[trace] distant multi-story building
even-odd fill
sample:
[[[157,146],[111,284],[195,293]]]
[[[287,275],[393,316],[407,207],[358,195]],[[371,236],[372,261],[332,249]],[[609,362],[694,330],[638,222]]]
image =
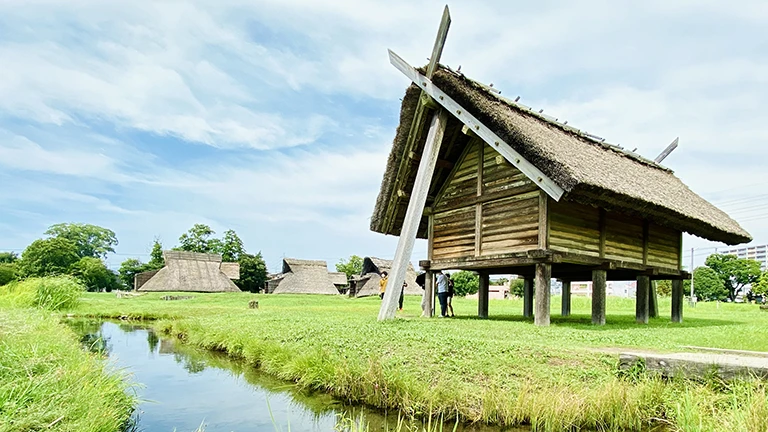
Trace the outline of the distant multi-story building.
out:
[[[762,270],[766,270],[768,267],[768,245],[759,245],[757,246],[746,246],[734,247],[722,249],[718,249],[716,253],[723,254],[734,255],[742,259],[752,259],[760,262]]]

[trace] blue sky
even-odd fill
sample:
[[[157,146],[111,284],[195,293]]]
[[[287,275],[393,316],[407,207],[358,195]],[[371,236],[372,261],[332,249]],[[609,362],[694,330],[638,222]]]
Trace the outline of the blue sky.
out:
[[[271,270],[277,270],[283,256],[337,261],[352,254],[392,257],[397,239],[369,232],[369,220],[398,118],[400,98],[409,82],[387,63],[387,47],[417,66],[427,61],[444,3],[400,1],[161,1],[4,1],[0,10],[0,250],[21,250],[56,222],[85,222],[114,229],[120,242],[110,267],[129,257],[145,258],[156,236],[169,248],[194,223],[207,223],[220,233],[230,228],[238,232],[250,252],[262,251]],[[450,2],[453,22],[442,61],[513,96],[520,95],[522,102],[652,158],[678,135],[681,145],[665,162],[688,186],[732,214],[761,244],[768,242],[766,175],[768,96],[768,10],[758,1],[649,1],[635,2]],[[686,236],[685,247],[716,247],[714,243]],[[418,242],[413,259],[423,258],[426,244]]]

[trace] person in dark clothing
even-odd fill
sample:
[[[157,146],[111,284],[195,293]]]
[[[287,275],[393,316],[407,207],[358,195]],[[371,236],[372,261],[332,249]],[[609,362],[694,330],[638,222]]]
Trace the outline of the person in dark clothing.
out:
[[[454,311],[452,305],[452,297],[453,299],[455,293],[454,288],[454,283],[453,281],[449,276],[448,281],[449,284],[448,289],[448,293],[446,302],[447,304],[447,311],[450,311],[450,317],[454,317],[455,316]]]
[[[449,277],[440,271],[438,271],[437,274],[438,299],[440,304],[441,309],[441,313],[438,317],[444,318],[446,317],[447,309],[447,303],[449,287]]]
[[[404,292],[404,291],[407,286],[407,282],[404,282],[400,292],[399,301],[399,310],[401,311],[403,310]]]

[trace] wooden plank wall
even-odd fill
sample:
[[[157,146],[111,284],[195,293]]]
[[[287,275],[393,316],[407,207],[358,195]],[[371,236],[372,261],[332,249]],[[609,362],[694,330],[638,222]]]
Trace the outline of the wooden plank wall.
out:
[[[682,254],[681,247],[681,240],[682,232],[654,224],[650,224],[648,235],[648,260],[647,264],[651,266],[657,266],[669,268],[679,268],[680,264],[680,258]]]
[[[570,202],[550,200],[549,204],[550,220],[550,249],[563,252],[573,252],[595,257],[600,257],[600,213],[597,208]]]
[[[539,211],[539,188],[523,174],[506,161],[498,152],[484,144],[474,141],[457,164],[453,173],[434,205],[434,218],[432,246],[432,256],[434,260],[477,257],[519,252],[537,248]],[[483,162],[481,170],[478,164],[481,157]]]

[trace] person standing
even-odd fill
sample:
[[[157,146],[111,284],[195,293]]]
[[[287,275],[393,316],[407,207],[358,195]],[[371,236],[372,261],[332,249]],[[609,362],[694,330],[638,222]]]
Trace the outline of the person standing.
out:
[[[399,301],[399,310],[402,311],[403,309],[404,295],[404,291],[407,286],[407,282],[404,282],[400,292]]]
[[[449,287],[449,278],[442,271],[438,271],[437,274],[438,299],[440,304],[441,313],[438,317],[444,318],[446,317],[447,307],[447,303]]]
[[[388,274],[385,270],[381,274],[381,278],[379,283],[380,287],[380,299],[384,300],[383,299],[385,291],[388,278]]]
[[[450,317],[454,317],[455,316],[454,311],[452,305],[452,300],[454,296],[455,292],[454,286],[454,282],[449,275],[448,279],[448,283],[447,302],[447,310],[446,312],[450,311]]]

